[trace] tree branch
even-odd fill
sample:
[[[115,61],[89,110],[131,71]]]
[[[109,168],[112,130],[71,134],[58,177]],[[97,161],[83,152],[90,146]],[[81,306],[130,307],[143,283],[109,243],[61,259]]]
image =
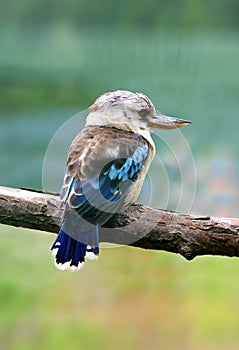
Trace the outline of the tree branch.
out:
[[[223,218],[215,217],[186,215],[170,211],[166,211],[152,208],[140,205],[133,205],[124,212],[116,215],[110,220],[104,228],[100,229],[100,240],[105,242],[124,243],[140,248],[162,250],[180,254],[188,260],[200,255],[220,255],[232,257],[239,257],[239,219],[233,218]],[[54,193],[45,193],[38,191],[22,189],[16,189],[4,187],[0,187],[0,223],[56,233],[58,232],[61,219],[62,210],[60,203],[59,195]]]

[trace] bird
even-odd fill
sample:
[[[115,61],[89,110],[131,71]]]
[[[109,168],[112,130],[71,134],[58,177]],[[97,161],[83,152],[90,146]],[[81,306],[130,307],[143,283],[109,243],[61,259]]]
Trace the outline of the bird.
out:
[[[155,154],[155,145],[150,133],[156,128],[168,130],[182,127],[191,123],[190,121],[157,113],[153,104],[147,96],[141,93],[122,90],[118,90],[101,94],[90,107],[85,126],[74,139],[69,149],[64,178],[60,196],[63,210],[61,228],[51,248],[56,267],[61,270],[77,271],[82,269],[86,260],[97,260],[99,255],[99,228],[106,223],[114,214],[126,209],[137,200],[146,175]]]

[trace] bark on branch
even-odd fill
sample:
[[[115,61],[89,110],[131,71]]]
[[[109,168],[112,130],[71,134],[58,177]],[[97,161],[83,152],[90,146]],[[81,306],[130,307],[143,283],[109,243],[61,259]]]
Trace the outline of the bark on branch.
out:
[[[175,212],[155,209],[140,205],[133,205],[126,211],[113,217],[107,225],[107,227],[100,230],[100,240],[105,242],[124,243],[138,247],[148,249],[163,250],[180,254],[189,261],[200,255],[220,255],[232,257],[239,257],[239,219],[233,218],[223,218],[215,217],[186,215]],[[0,223],[10,225],[57,233],[60,225],[62,209],[60,207],[60,200],[58,194],[43,193],[39,191],[8,188],[6,187],[0,187]]]

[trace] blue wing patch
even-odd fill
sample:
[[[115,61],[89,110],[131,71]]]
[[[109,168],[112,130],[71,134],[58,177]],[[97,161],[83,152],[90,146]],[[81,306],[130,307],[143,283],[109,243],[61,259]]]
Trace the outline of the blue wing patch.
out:
[[[120,199],[124,198],[138,178],[140,171],[145,163],[149,149],[148,144],[140,143],[130,158],[121,158],[113,160],[104,166],[99,175],[92,179],[88,179],[82,183],[79,179],[73,178],[69,186],[68,195],[68,203],[86,220],[94,224],[98,222],[101,224],[107,221],[115,210],[114,210],[117,206],[120,210]],[[96,205],[92,205],[93,202]]]
[[[144,164],[148,154],[148,144],[140,144],[135,151],[132,156],[126,159],[122,158],[114,160],[110,162],[105,166],[101,172],[100,177],[100,181],[99,188],[104,197],[108,200],[116,201],[128,192],[133,184],[137,179],[140,171]],[[119,186],[124,183],[127,182],[127,186]]]

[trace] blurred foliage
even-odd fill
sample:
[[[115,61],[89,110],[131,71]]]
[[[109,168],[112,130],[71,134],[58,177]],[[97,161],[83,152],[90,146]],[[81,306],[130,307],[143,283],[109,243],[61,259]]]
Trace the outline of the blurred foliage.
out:
[[[2,271],[0,277],[0,295],[1,307],[0,330],[0,345],[3,350],[48,349],[100,349],[110,348],[115,350],[128,349],[161,349],[212,350],[237,349],[239,340],[239,328],[237,306],[238,292],[239,288],[237,259],[206,257],[198,258],[190,263],[177,256],[167,253],[143,250],[132,248],[103,249],[98,262],[88,262],[80,273],[73,273],[57,271],[46,248],[51,245],[54,238],[50,235],[46,235],[28,230],[0,226],[0,251],[2,262]]]
[[[6,2],[1,2],[0,9],[0,22],[2,25],[27,26],[56,26],[69,25],[75,27],[87,26],[91,28],[105,26],[128,30],[139,28],[147,28],[147,30],[154,30],[161,29],[167,26],[174,28],[180,27],[191,30],[192,28],[197,27],[206,29],[219,27],[238,28],[239,24],[238,20],[239,4],[237,0],[219,0],[215,1],[201,0],[171,0],[165,1],[161,0],[127,1],[128,0],[115,1],[103,0],[99,1],[75,0],[66,1],[48,0],[37,1],[23,0],[19,2],[15,0],[11,0]]]

